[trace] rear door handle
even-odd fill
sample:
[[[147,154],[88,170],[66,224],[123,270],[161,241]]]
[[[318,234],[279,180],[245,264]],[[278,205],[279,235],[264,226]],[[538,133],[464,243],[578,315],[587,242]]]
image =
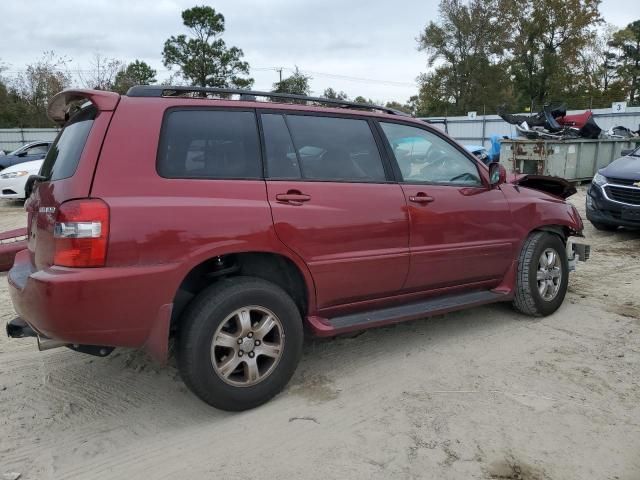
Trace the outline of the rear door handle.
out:
[[[280,193],[282,194],[276,194],[276,200],[283,203],[288,203],[294,205],[300,205],[304,202],[311,200],[311,196],[294,190],[290,190],[286,194]]]
[[[411,202],[420,203],[429,203],[434,201],[435,199],[432,197],[423,192],[419,192],[414,196],[410,196],[409,199]]]

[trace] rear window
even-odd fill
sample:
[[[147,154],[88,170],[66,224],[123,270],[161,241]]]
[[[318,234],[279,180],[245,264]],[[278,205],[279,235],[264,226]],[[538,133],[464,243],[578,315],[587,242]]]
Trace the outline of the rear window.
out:
[[[87,139],[97,113],[95,106],[91,105],[81,110],[74,115],[65,126],[52,145],[47,154],[43,163],[40,174],[48,180],[52,181],[64,179],[73,176],[76,170]]]
[[[270,178],[297,178],[324,181],[385,182],[386,178],[381,158],[374,138],[367,120],[295,115],[287,115],[286,120],[280,115],[268,114],[262,116],[267,158],[267,170]]]
[[[238,111],[204,110],[173,110],[165,116],[158,152],[157,168],[159,175],[166,178],[219,179],[258,179],[262,177],[259,141],[256,119],[254,112]]]

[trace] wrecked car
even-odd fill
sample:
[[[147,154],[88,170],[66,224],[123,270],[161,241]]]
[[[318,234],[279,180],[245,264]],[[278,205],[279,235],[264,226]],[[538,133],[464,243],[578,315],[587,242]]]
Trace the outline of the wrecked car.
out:
[[[549,316],[563,304],[571,270],[588,257],[589,247],[569,238],[582,235],[583,223],[577,210],[564,199],[570,192],[555,181],[531,176],[508,179],[504,167],[496,162],[487,166],[441,130],[391,109],[336,100],[267,92],[193,87],[138,86],[123,96],[106,91],[70,90],[57,94],[49,104],[49,117],[64,126],[46,158],[27,204],[27,249],[18,252],[8,276],[10,295],[18,317],[7,324],[7,333],[14,338],[35,337],[41,349],[64,347],[102,357],[121,346],[143,349],[159,361],[166,361],[173,338],[180,374],[193,393],[210,405],[227,410],[245,410],[265,403],[285,387],[300,361],[304,333],[327,337],[504,301],[526,316]],[[72,104],[81,105],[73,114],[68,110]]]
[[[580,138],[595,139],[599,138],[602,130],[595,122],[592,112],[588,111],[580,114],[567,115],[565,104],[555,107],[546,105],[542,111],[534,115],[516,115],[507,113],[504,107],[499,107],[497,113],[506,122],[516,126],[517,131],[523,136],[530,139],[561,139]]]

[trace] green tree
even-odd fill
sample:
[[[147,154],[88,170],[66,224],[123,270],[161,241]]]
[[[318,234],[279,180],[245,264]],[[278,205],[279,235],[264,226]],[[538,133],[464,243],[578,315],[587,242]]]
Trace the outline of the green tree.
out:
[[[472,0],[465,2],[458,0],[441,0],[439,6],[439,18],[437,22],[430,21],[418,39],[419,49],[428,55],[427,65],[434,70],[419,77],[421,94],[435,95],[435,97],[422,99],[425,106],[435,114],[441,114],[447,111],[454,113],[462,113],[476,109],[484,103],[498,104],[503,102],[508,93],[509,80],[504,64],[504,55],[510,32],[501,23],[500,13],[507,0]]]
[[[343,100],[345,101],[348,100],[348,95],[343,91],[338,92],[333,89],[334,88],[328,87],[330,88],[325,89],[322,96],[323,97],[328,99]]]
[[[620,54],[617,58],[617,66],[616,70],[628,93],[628,99],[632,105],[640,104],[640,20],[636,20],[628,25],[626,28],[615,33],[611,45],[620,50]]]
[[[356,96],[354,100],[355,103],[366,104],[374,104],[374,101],[371,99],[370,98],[368,99],[362,96]]]
[[[402,103],[396,101],[386,102],[385,107],[394,109],[403,112],[410,114],[414,114],[414,107],[409,103],[402,104]]]
[[[311,91],[309,82],[312,78],[309,76],[303,74],[296,66],[291,76],[273,84],[272,92],[277,93],[285,93],[301,95],[309,95]]]
[[[192,36],[188,37],[184,34],[170,37],[164,44],[163,55],[163,63],[167,68],[178,67],[182,76],[196,86],[247,88],[253,84],[253,79],[248,77],[249,71],[249,64],[241,59],[244,55],[242,50],[236,47],[227,47],[221,36],[225,29],[225,21],[224,16],[208,6],[198,6],[182,11],[183,24],[189,29]]]
[[[156,70],[152,69],[145,61],[135,60],[134,62],[130,63],[116,74],[114,83],[113,90],[121,94],[125,94],[132,86],[139,85],[148,85],[156,83]]]
[[[43,127],[51,125],[51,121],[47,118],[47,108],[50,98],[71,85],[70,75],[66,72],[67,58],[58,56],[52,51],[46,51],[39,60],[26,66],[25,72],[18,76],[11,86],[8,93],[14,104],[14,108],[21,112],[21,116],[18,120],[18,126]]]
[[[567,92],[567,87],[571,85],[574,70],[578,61],[580,51],[593,41],[595,34],[595,26],[602,21],[599,10],[600,0],[514,0],[505,4],[503,29],[511,25],[509,31],[514,32],[509,44],[511,57],[510,70],[521,107],[534,103],[539,106],[552,99],[562,98]]]
[[[606,25],[602,28],[598,29],[597,34],[591,42],[579,51],[574,67],[567,70],[569,77],[564,81],[565,85],[563,89],[563,100],[568,102],[574,108],[597,108],[610,106],[611,102],[626,98],[626,92],[618,74],[616,61],[618,57],[617,49],[612,45],[614,35],[618,29],[612,25]]]

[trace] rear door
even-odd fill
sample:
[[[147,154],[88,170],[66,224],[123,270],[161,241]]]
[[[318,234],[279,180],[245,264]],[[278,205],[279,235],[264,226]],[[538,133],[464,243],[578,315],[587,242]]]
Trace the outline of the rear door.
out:
[[[381,128],[387,141],[391,156],[396,160],[397,175],[401,180],[410,218],[410,237],[411,263],[405,287],[411,290],[424,290],[477,284],[481,282],[498,282],[505,274],[513,259],[515,239],[511,223],[511,213],[507,202],[501,190],[489,188],[475,161],[447,139],[431,131],[399,123],[381,122]]]
[[[403,192],[398,184],[391,181],[389,168],[385,166],[370,122],[366,119],[264,112],[261,116],[268,195],[278,238],[306,262],[314,278],[319,308],[392,294],[401,289],[408,271],[408,219]]]
[[[93,174],[99,151],[111,117],[112,111],[100,111],[96,105],[89,104],[77,112],[66,124],[47,153],[40,172],[43,179],[37,186],[25,205],[28,215],[28,247],[37,270],[48,267],[53,262],[53,227],[60,205],[68,200],[88,197]]]

